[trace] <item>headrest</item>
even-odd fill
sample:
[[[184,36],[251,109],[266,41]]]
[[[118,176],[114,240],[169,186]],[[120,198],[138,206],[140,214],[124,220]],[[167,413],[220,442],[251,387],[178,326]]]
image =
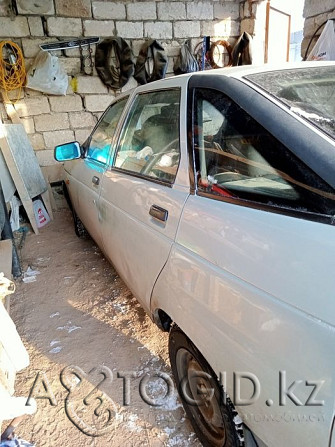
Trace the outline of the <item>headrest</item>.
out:
[[[179,104],[169,104],[171,105],[164,106],[161,108],[160,115],[163,117],[171,120],[172,119],[176,120],[179,116]]]

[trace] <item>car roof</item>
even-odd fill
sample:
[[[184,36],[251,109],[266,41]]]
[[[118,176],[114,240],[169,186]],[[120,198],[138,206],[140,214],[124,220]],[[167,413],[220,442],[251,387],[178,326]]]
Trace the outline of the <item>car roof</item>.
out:
[[[307,68],[313,68],[325,66],[327,67],[332,66],[335,68],[335,61],[302,61],[293,63],[289,62],[277,64],[266,64],[254,66],[255,65],[247,65],[232,67],[226,67],[217,69],[213,69],[195,72],[184,75],[178,75],[181,76],[188,76],[207,75],[212,74],[222,75],[235,78],[240,79],[252,74],[270,72],[274,71],[278,71]]]

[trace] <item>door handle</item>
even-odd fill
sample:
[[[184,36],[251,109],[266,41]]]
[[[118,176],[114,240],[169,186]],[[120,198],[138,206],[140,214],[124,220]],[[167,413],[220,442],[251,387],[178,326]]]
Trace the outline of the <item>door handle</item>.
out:
[[[93,184],[95,185],[99,185],[100,181],[99,177],[95,176],[93,176],[92,181]]]
[[[150,208],[149,214],[156,219],[157,219],[163,222],[166,222],[168,218],[168,212],[167,210],[156,205],[152,205]]]

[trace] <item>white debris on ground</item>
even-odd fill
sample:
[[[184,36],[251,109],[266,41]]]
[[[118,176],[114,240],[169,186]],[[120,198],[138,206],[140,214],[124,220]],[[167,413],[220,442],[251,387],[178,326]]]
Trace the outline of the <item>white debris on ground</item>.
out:
[[[35,282],[36,280],[36,276],[40,274],[40,271],[32,269],[29,265],[27,269],[24,273],[23,276],[23,282],[28,283]]]
[[[36,413],[20,423],[16,434],[40,447],[68,446],[149,447],[201,447],[181,406],[172,377],[167,351],[168,335],[162,332],[154,325],[92,240],[80,240],[75,235],[70,211],[64,207],[55,213],[55,220],[41,229],[39,236],[29,233],[20,254],[23,269],[27,272],[29,266],[38,266],[38,280],[28,284],[17,280],[17,289],[12,299],[12,316],[30,356],[30,366],[17,376],[16,394],[37,396],[38,409]],[[151,405],[144,401],[140,394],[141,383],[147,396],[156,405]]]

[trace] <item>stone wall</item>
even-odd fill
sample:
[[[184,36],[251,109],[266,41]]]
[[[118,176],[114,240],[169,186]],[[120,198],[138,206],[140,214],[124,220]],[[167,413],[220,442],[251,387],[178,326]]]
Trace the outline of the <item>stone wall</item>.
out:
[[[173,64],[185,39],[191,38],[193,48],[206,34],[215,39],[229,39],[233,44],[240,31],[240,0],[168,1],[135,1],[131,0],[109,1],[81,0],[0,0],[0,40],[11,40],[17,43],[23,51],[27,70],[37,54],[41,43],[53,42],[58,39],[64,40],[74,38],[97,36],[102,39],[117,35],[124,38],[132,48],[135,59],[142,44],[149,38],[159,39],[165,49],[169,60],[167,76],[173,75]],[[78,47],[70,50],[54,52],[69,76],[69,86],[66,96],[56,96],[48,95],[26,88],[22,92],[20,98],[15,104],[15,108],[22,120],[41,165],[53,163],[53,149],[55,145],[72,140],[84,141],[104,109],[119,92],[107,89],[95,72],[93,77],[80,72],[80,55]],[[137,85],[133,77],[121,91],[127,90]],[[0,103],[0,112],[3,120],[8,121],[4,105]]]
[[[304,56],[308,45],[310,40],[314,33],[322,23],[331,18],[335,18],[335,0],[305,0],[304,10],[303,15],[305,19],[304,28],[304,38],[302,44],[302,56]],[[322,27],[313,41],[310,46],[309,51],[313,48],[314,44],[324,28]]]

